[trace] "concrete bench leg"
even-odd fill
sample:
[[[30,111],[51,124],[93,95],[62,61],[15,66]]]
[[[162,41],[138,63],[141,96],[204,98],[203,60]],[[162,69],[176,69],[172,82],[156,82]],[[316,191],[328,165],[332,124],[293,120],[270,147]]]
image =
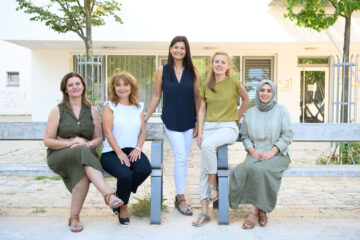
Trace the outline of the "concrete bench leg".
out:
[[[151,180],[151,203],[150,224],[161,224],[161,205],[163,190],[162,168],[163,156],[163,140],[159,141],[153,141],[151,147],[151,163],[152,167]]]
[[[218,220],[218,224],[220,225],[229,224],[229,217],[228,186],[228,150],[227,145],[226,145],[219,147],[217,150],[217,154],[218,176],[218,190],[219,198],[218,202],[214,203],[213,207],[219,209]]]
[[[152,176],[151,179],[151,206],[150,223],[153,224],[161,224],[161,209],[162,189],[162,176]],[[155,170],[158,171],[162,171],[160,170]]]
[[[221,225],[228,225],[229,223],[229,204],[228,195],[229,197],[228,190],[228,177],[226,176],[220,176],[218,177],[219,201],[218,205],[219,203],[218,209],[219,207],[218,224]]]

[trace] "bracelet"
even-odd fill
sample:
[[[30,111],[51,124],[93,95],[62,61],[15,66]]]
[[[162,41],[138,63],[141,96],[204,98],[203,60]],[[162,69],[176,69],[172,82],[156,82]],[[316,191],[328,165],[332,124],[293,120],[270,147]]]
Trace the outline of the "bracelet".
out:
[[[93,146],[91,142],[88,142],[89,147],[92,148],[92,146]]]
[[[138,150],[141,152],[141,148],[137,146],[134,148]]]

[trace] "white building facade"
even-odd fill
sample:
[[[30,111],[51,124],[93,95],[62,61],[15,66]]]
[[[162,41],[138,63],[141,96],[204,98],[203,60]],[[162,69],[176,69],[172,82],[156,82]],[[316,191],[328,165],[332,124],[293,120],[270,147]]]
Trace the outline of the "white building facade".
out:
[[[278,89],[277,102],[286,105],[294,122],[332,122],[332,113],[331,100],[333,96],[331,79],[334,75],[331,56],[339,54],[336,44],[342,48],[344,20],[340,19],[334,27],[320,33],[295,26],[294,22],[284,19],[285,6],[276,6],[277,1],[266,0],[246,1],[197,1],[183,0],[181,4],[164,0],[147,1],[143,0],[124,0],[121,16],[125,24],[121,25],[107,18],[107,25],[93,29],[94,54],[104,56],[105,79],[120,71],[128,71],[134,74],[140,85],[140,99],[147,106],[152,96],[156,68],[166,62],[169,42],[175,35],[185,35],[189,39],[195,64],[203,81],[207,73],[210,56],[217,51],[227,51],[232,57],[233,76],[240,79],[247,88],[250,98],[254,96],[254,86],[260,79],[267,78],[275,82]],[[62,99],[59,87],[62,76],[68,72],[76,70],[75,55],[84,53],[84,44],[75,33],[59,34],[45,27],[43,22],[29,22],[29,16],[20,11],[16,11],[16,2],[12,0],[5,0],[4,6],[0,11],[0,49],[4,54],[0,61],[0,115],[32,114],[32,121],[46,121],[50,110]],[[356,12],[352,20],[352,31],[351,49],[353,55],[360,54],[360,13]],[[18,72],[18,86],[9,86],[9,73]],[[360,103],[360,93],[357,88],[356,102]],[[357,122],[360,117],[360,111],[358,105]]]

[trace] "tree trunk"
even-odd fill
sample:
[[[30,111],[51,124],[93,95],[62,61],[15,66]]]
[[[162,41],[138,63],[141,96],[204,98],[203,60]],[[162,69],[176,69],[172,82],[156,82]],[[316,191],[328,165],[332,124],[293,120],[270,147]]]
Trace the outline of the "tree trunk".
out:
[[[91,4],[92,0],[84,0],[84,5],[86,26],[86,37],[85,41],[86,53],[86,58],[85,71],[86,77],[85,75],[87,86],[87,90],[89,99],[93,102],[94,98],[93,93],[93,82],[92,65],[91,63],[93,59],[92,60],[93,52],[92,54],[93,49],[92,42],[92,33],[91,14],[92,16],[91,8]]]
[[[350,67],[348,66],[344,66],[343,69],[343,76],[344,76],[343,80],[342,97],[342,102],[345,103],[341,105],[341,122],[347,123],[350,119],[348,118],[349,110],[349,105],[347,104],[349,101],[349,91],[348,93],[350,83],[349,74]],[[349,57],[350,49],[350,41],[351,19],[351,13],[349,13],[349,14],[345,19],[345,27],[344,38],[343,59],[343,63],[349,63],[350,61]]]

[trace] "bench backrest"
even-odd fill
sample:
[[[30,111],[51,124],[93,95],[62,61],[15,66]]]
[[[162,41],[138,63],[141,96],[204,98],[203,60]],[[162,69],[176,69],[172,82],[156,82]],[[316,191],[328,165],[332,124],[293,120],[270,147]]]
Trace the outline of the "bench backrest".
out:
[[[0,140],[42,140],[43,138],[46,126],[46,122],[0,122]],[[163,124],[157,122],[153,123],[148,121],[146,124],[146,140],[150,141],[153,140],[159,140],[164,138]]]
[[[344,123],[340,124],[322,123],[294,123],[294,137],[293,141],[298,142],[356,142],[360,141],[360,124]],[[0,122],[0,140],[42,140],[46,126],[46,122]],[[163,139],[164,137],[163,123],[159,122],[146,122],[146,140],[156,140]]]

